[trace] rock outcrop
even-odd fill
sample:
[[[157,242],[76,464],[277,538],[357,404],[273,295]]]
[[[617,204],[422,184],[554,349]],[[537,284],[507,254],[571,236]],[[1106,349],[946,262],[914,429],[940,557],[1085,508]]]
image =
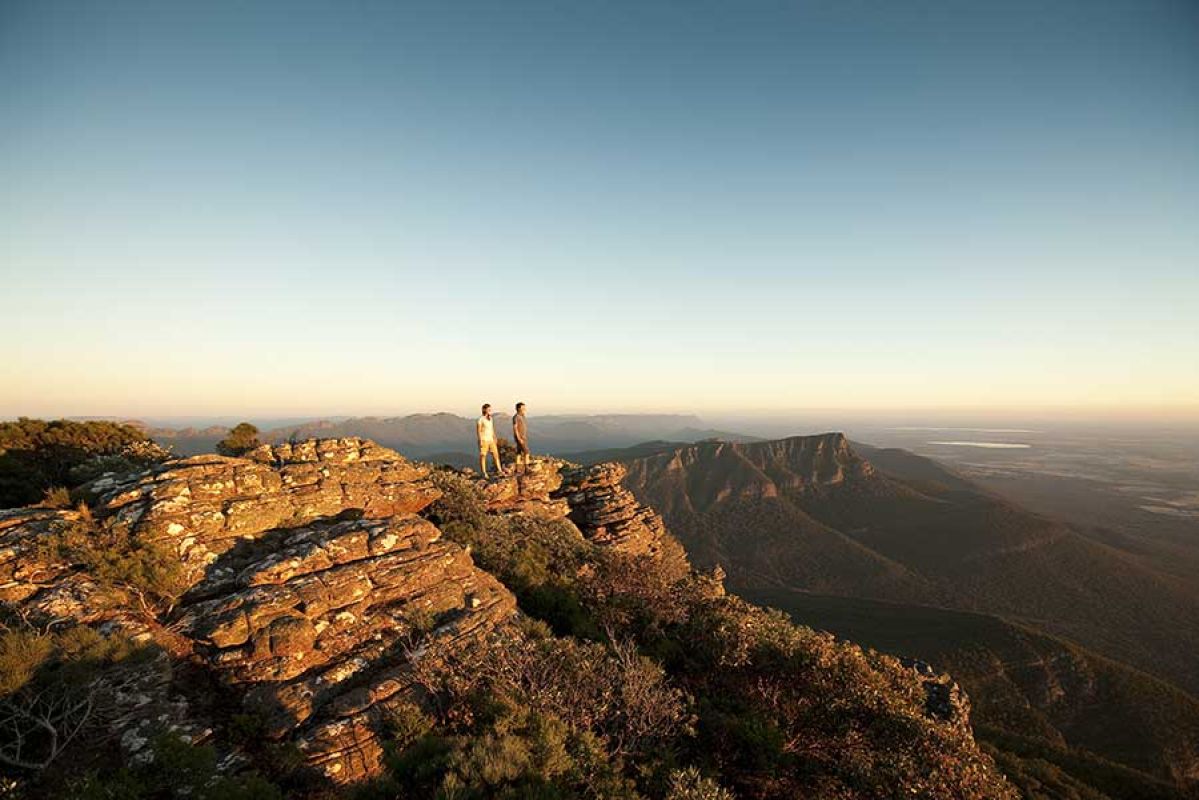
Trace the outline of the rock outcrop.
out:
[[[688,564],[685,552],[677,540],[668,532],[662,519],[653,509],[639,503],[632,493],[622,486],[626,473],[625,467],[617,463],[604,463],[591,466],[563,469],[561,485],[553,495],[566,501],[570,509],[569,517],[590,540],[628,554],[658,559],[673,572],[686,573]]]
[[[966,733],[970,732],[971,709],[969,699],[966,694],[950,675],[936,670],[929,664],[918,659],[900,658],[899,663],[917,674],[925,690],[925,709],[928,716],[951,724]]]
[[[526,513],[554,518],[566,517],[570,509],[566,502],[553,495],[562,484],[562,471],[568,464],[558,459],[539,457],[521,471],[491,478],[483,482],[481,486],[488,510],[497,513]]]
[[[0,512],[0,600],[37,620],[69,620],[111,631],[115,625],[142,639],[153,638],[177,656],[190,658],[243,698],[247,709],[262,715],[269,737],[297,744],[310,766],[337,782],[351,781],[377,772],[382,752],[376,736],[390,703],[416,698],[415,673],[425,651],[448,652],[499,631],[516,612],[516,599],[495,578],[475,567],[467,550],[443,539],[437,527],[415,515],[438,497],[428,467],[408,462],[395,452],[356,438],[261,447],[241,458],[202,456],[171,460],[133,476],[103,478],[89,485],[95,522],[74,511],[23,509]],[[187,591],[167,619],[154,620],[134,612],[77,566],[45,559],[40,544],[70,526],[86,522],[177,553],[185,568]],[[186,706],[159,681],[155,708],[171,708],[170,727],[196,741],[207,728],[201,721],[185,719]],[[557,481],[557,470],[546,470],[515,494],[496,502],[553,506],[547,494]],[[146,720],[134,715],[120,738],[130,753],[147,743]]]
[[[241,459],[206,455],[168,461],[152,469],[123,479],[100,479],[91,485],[97,517],[109,525],[121,526],[143,541],[163,543],[173,548],[196,576],[238,542],[281,526],[292,526],[355,509],[372,518],[420,511],[440,496],[429,479],[430,468],[407,461],[396,452],[362,439],[348,438],[259,447]]]
[[[0,602],[17,603],[30,600],[44,591],[60,583],[62,578],[71,572],[68,565],[54,563],[38,557],[39,544],[44,538],[59,532],[80,518],[76,512],[37,508],[0,509]]]
[[[247,706],[264,717],[268,736],[297,742],[310,764],[335,781],[354,780],[376,772],[382,752],[376,736],[389,704],[412,697],[414,660],[432,643],[440,651],[492,633],[516,612],[515,598],[492,576],[475,568],[467,551],[442,539],[439,529],[417,516],[406,514],[383,519],[328,521],[273,532],[220,558],[205,580],[193,588],[174,622],[223,681],[244,689]]]

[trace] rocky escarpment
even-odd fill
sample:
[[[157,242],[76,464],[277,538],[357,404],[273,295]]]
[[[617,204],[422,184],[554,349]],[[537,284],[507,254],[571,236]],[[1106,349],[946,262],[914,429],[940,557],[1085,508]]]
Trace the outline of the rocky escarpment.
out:
[[[475,568],[469,555],[459,546],[442,540],[440,531],[422,518],[404,514],[382,520],[362,519],[319,523],[274,531],[242,551],[229,551],[191,592],[173,623],[195,643],[197,652],[226,683],[245,690],[246,705],[264,717],[268,736],[296,741],[310,764],[335,781],[353,780],[376,772],[382,753],[376,735],[390,704],[412,698],[415,651],[436,639],[440,650],[492,632],[515,613],[515,598],[493,577]]]
[[[255,537],[263,531],[335,515],[347,509],[357,509],[370,518],[420,511],[439,496],[429,479],[429,468],[403,459],[399,454],[368,441],[349,438],[260,447],[241,459],[207,455],[169,461],[157,468],[122,478],[101,479],[90,485],[97,517],[109,525],[127,530],[141,540],[170,545],[193,572],[198,573],[242,539]]]
[[[640,496],[653,495],[656,508],[669,518],[676,513],[702,513],[721,504],[740,501],[753,503],[787,496],[814,499],[845,492],[861,495],[884,495],[904,494],[908,491],[888,481],[854,452],[843,433],[828,433],[752,443],[706,441],[630,460],[627,484]]]
[[[375,732],[391,705],[413,697],[414,652],[449,652],[499,631],[517,610],[513,596],[492,576],[477,569],[465,549],[443,539],[438,528],[416,515],[439,496],[428,468],[362,439],[339,439],[260,447],[241,459],[210,455],[170,460],[142,473],[101,478],[87,487],[96,526],[169,551],[184,567],[186,590],[168,617],[154,620],[136,612],[127,599],[101,590],[86,570],[40,558],[39,542],[83,520],[78,512],[42,509],[13,510],[0,516],[0,598],[41,619],[68,619],[161,641],[176,655],[200,664],[264,720],[269,737],[298,744],[309,765],[336,781],[350,781],[376,772],[381,755]],[[538,459],[523,472],[479,484],[490,512],[572,519],[590,540],[631,554],[660,558],[675,572],[686,572],[686,557],[655,514],[620,486],[623,469],[614,465],[577,469],[555,459]]]
[[[476,568],[464,548],[442,539],[439,529],[415,514],[439,497],[426,468],[365,440],[341,439],[259,448],[244,458],[204,456],[172,460],[142,474],[100,480],[90,485],[96,526],[175,553],[184,567],[186,591],[170,615],[156,620],[138,613],[121,594],[105,591],[78,565],[46,561],[40,544],[82,519],[80,512],[25,508],[0,514],[0,599],[36,622],[71,620],[106,630],[120,628],[165,645],[176,656],[201,665],[265,719],[269,737],[298,745],[309,765],[336,781],[348,781],[377,772],[381,753],[376,734],[386,707],[411,693],[415,660],[434,643],[438,651],[494,633],[515,613],[515,599],[495,578]],[[180,718],[171,728],[207,730],[205,722]],[[177,703],[178,693],[162,685],[158,706]],[[145,744],[145,737],[130,734],[122,739],[135,748]]]
[[[569,517],[590,540],[629,554],[659,559],[674,572],[685,571],[689,568],[683,547],[668,532],[662,519],[653,509],[638,502],[635,496],[621,485],[627,473],[623,465],[609,462],[586,467],[564,469],[562,483],[554,495],[565,499],[569,507]]]

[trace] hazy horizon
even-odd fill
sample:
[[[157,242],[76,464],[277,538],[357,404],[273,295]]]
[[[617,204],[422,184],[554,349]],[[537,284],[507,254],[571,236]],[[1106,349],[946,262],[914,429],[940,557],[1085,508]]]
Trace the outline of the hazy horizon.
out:
[[[743,409],[705,410],[674,408],[651,410],[583,409],[544,409],[532,404],[529,417],[665,416],[692,417],[705,425],[730,432],[772,437],[845,428],[888,430],[912,432],[960,431],[1038,434],[1050,429],[1166,430],[1175,428],[1187,432],[1199,432],[1199,417],[1185,415],[1080,413],[1076,408],[1034,411],[1005,409],[813,409],[763,410]],[[391,419],[447,413],[468,419],[478,415],[478,407],[457,405],[452,407],[381,411],[374,413],[327,413],[103,414],[30,414],[0,415],[0,421],[21,417],[52,419],[135,421],[155,427],[171,428],[229,426],[245,420],[266,430],[322,420],[339,421],[360,418]],[[495,404],[494,411],[502,416],[512,413],[506,405]]]
[[[540,412],[693,410],[700,415],[885,414],[963,419],[1032,416],[1199,421],[1199,7],[1194,2],[1006,3],[577,4],[207,3],[3,3],[0,15],[0,275],[6,288],[6,357],[0,363],[0,417],[72,415],[298,417],[444,408],[469,415],[477,402],[525,400]]]

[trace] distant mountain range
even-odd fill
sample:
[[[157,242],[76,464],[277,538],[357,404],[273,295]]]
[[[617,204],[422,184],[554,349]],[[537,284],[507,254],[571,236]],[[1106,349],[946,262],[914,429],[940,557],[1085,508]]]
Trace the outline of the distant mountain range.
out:
[[[360,417],[332,420],[316,420],[263,431],[262,439],[277,443],[293,438],[358,436],[370,439],[412,458],[467,465],[475,460],[475,419],[448,413],[431,413],[392,417]],[[529,417],[530,437],[536,452],[562,456],[573,452],[625,447],[649,440],[688,443],[715,437],[735,441],[745,441],[753,438],[710,428],[697,416],[669,414],[612,414],[608,415],[537,415]],[[222,426],[176,429],[150,426],[134,422],[158,442],[183,455],[210,452],[229,429]],[[511,439],[510,415],[498,412],[494,417],[497,434]]]
[[[921,657],[951,671],[975,697],[982,729],[996,742],[1085,775],[1107,774],[1105,787],[1114,797],[1153,796],[1152,783],[1196,785],[1199,771],[1199,586],[1137,554],[1088,537],[1073,526],[1023,509],[988,492],[930,460],[904,451],[853,445],[840,433],[747,443],[709,441],[670,447],[650,442],[613,456],[628,466],[627,485],[641,501],[657,508],[698,567],[723,566],[731,590],[790,612],[803,622],[891,652]],[[1146,793],[1130,793],[1141,780]]]

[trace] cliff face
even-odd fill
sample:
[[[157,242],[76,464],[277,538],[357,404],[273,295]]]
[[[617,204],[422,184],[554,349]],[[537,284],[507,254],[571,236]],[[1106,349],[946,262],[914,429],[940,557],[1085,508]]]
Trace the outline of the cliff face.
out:
[[[639,503],[632,493],[622,486],[627,471],[621,464],[609,463],[566,469],[556,495],[565,499],[570,510],[569,517],[589,539],[627,554],[655,559],[672,574],[684,574],[690,567],[682,546],[667,531],[661,517],[653,509]]]
[[[118,630],[161,647],[164,654],[147,674],[139,709],[121,715],[120,745],[134,757],[145,756],[152,731],[164,725],[188,742],[217,744],[230,770],[245,762],[245,755],[224,736],[230,704],[254,715],[266,740],[294,746],[308,768],[334,783],[352,783],[379,774],[389,722],[399,708],[430,706],[430,680],[461,653],[475,652],[522,639],[517,598],[496,576],[477,567],[468,549],[447,539],[423,514],[441,495],[431,469],[367,441],[351,438],[258,448],[243,458],[203,456],[171,460],[142,474],[104,477],[87,487],[91,512],[23,508],[0,513],[0,604],[36,626],[73,621],[110,635]],[[809,643],[837,654],[794,661],[821,676],[823,658],[896,693],[894,701],[919,731],[959,755],[972,780],[993,780],[970,739],[967,703],[947,677],[868,658],[854,647],[785,631],[780,621],[723,593],[718,579],[694,576],[681,545],[668,533],[661,517],[622,486],[625,468],[612,464],[583,468],[544,458],[523,474],[475,484],[485,517],[541,522],[624,561],[577,560],[544,564],[547,575],[573,566],[558,587],[583,606],[602,580],[601,602],[620,606],[621,637],[643,635],[623,606],[622,591],[664,620],[653,627],[694,625],[717,654],[690,655],[684,664],[713,658],[713,668],[677,677],[694,691],[746,692],[743,703],[766,704],[754,693],[769,682],[771,704],[801,692],[786,708],[799,736],[811,736],[806,683],[757,658],[752,638],[773,631],[788,653]],[[140,608],[134,595],[98,580],[80,562],[53,556],[45,544],[81,526],[92,536],[162,550],[178,561],[181,585],[172,603]],[[813,473],[828,481],[861,465],[840,463],[836,441],[814,454]],[[203,674],[203,682],[190,686],[186,674]],[[195,686],[213,686],[216,699]]]
[[[629,484],[664,504],[658,509],[668,515],[675,513],[702,513],[720,504],[742,500],[755,501],[789,495],[817,498],[841,491],[861,493],[892,494],[903,491],[877,474],[871,465],[856,455],[843,434],[830,433],[817,436],[794,437],[775,441],[746,443],[716,441],[702,442],[632,460],[629,464]]]

